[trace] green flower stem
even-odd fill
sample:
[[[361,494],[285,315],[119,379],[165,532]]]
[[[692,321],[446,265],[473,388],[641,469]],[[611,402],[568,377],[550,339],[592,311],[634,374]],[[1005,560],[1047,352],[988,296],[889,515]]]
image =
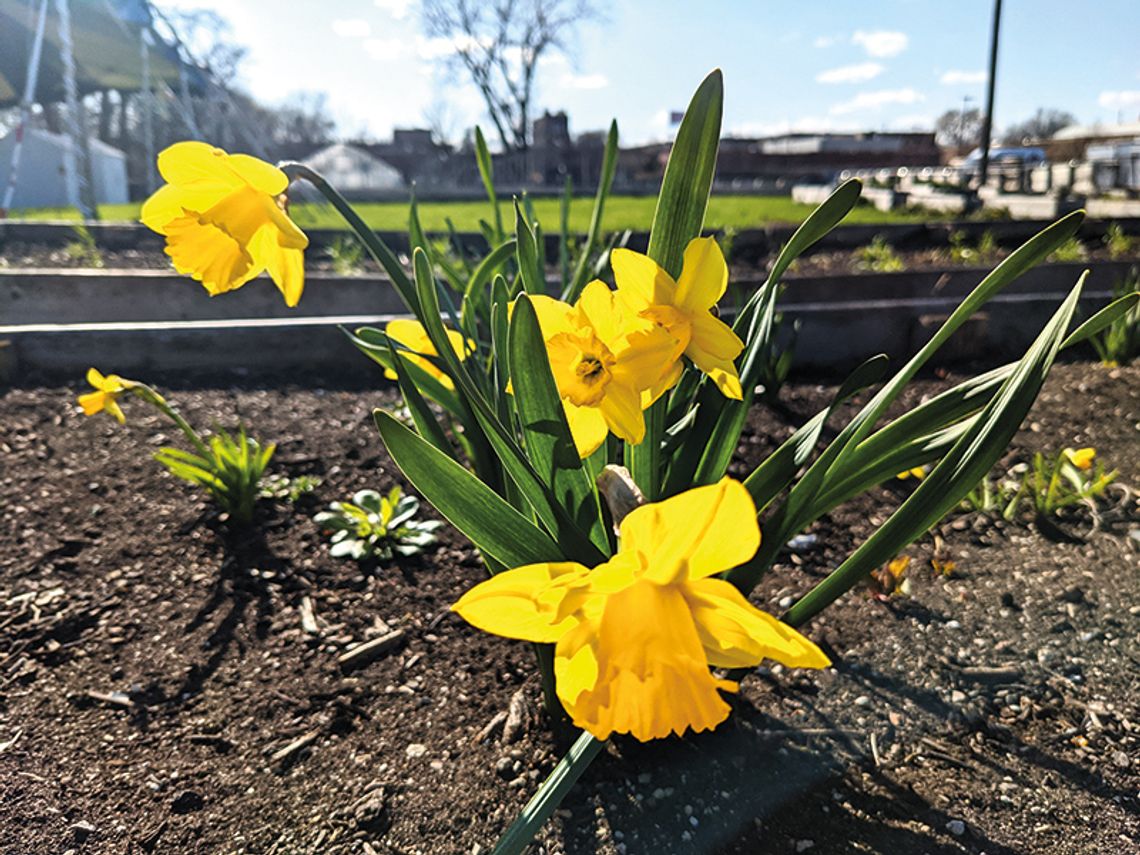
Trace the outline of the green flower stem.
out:
[[[547,820],[592,761],[600,753],[605,743],[584,731],[560,761],[500,840],[493,851],[493,855],[521,855],[526,849]]]
[[[290,181],[302,179],[308,182],[326,198],[349,225],[376,261],[386,272],[410,311],[418,317],[420,313],[419,304],[414,287],[395,254],[365,223],[344,197],[319,174],[304,164],[290,161],[279,164],[279,168],[289,177]]]
[[[211,455],[210,449],[193,427],[156,391],[147,385],[140,383],[136,383],[129,388],[136,396],[150,404],[159,410],[172,420],[179,428],[198,452],[207,457]]]

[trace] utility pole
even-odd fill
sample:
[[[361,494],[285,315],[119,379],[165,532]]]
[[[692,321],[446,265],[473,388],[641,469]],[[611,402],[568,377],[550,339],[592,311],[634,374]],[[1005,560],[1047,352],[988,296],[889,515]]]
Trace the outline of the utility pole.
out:
[[[980,187],[985,187],[988,178],[989,166],[989,154],[992,132],[997,60],[1001,11],[1002,0],[995,0],[991,37],[988,80],[986,105],[982,131],[980,173],[979,177]]]

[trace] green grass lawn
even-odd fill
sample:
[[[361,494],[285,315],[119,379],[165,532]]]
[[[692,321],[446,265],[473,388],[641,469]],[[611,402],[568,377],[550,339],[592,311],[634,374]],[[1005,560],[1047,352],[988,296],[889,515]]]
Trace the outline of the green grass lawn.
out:
[[[734,195],[711,198],[706,227],[713,229],[727,227],[742,229],[778,223],[798,224],[812,211],[812,206],[798,204],[783,196]],[[445,231],[449,217],[459,231],[478,231],[480,219],[492,219],[488,202],[461,201],[457,202],[421,202],[420,213],[424,228],[430,231]],[[629,229],[645,232],[651,225],[656,200],[652,197],[614,196],[607,201],[603,228],[609,232]],[[363,219],[374,229],[382,231],[401,231],[407,229],[408,205],[404,202],[365,203],[356,206]],[[346,228],[328,204],[299,203],[291,206],[291,214],[302,228]],[[902,212],[882,212],[868,206],[859,206],[843,221],[849,224],[898,222],[929,219],[929,214]],[[559,200],[555,198],[537,198],[533,202],[537,218],[548,233],[555,233],[559,227]],[[15,210],[12,219],[39,220],[76,220],[79,214],[74,208]],[[584,232],[588,226],[593,204],[593,197],[579,197],[572,202],[570,216],[570,231]],[[110,222],[136,221],[140,205],[135,204],[101,206],[101,218]],[[513,216],[509,201],[502,203],[503,216],[509,221]]]

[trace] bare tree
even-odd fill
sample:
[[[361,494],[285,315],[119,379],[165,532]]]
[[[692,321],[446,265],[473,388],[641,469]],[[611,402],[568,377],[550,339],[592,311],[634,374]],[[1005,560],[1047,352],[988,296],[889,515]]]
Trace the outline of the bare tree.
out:
[[[1034,115],[1023,121],[1010,126],[1006,131],[1003,139],[1007,144],[1022,145],[1029,141],[1036,141],[1048,139],[1060,129],[1075,124],[1077,120],[1073,114],[1063,110],[1056,109],[1038,108]]]
[[[975,109],[967,110],[949,110],[942,114],[935,122],[936,141],[941,145],[961,149],[974,147],[979,144],[982,130],[983,118],[979,110]]]
[[[538,60],[546,53],[569,53],[569,41],[577,24],[597,14],[590,0],[423,0],[422,23],[427,36],[449,41],[454,48],[454,61],[464,69],[478,89],[504,148],[508,150],[526,150]]]

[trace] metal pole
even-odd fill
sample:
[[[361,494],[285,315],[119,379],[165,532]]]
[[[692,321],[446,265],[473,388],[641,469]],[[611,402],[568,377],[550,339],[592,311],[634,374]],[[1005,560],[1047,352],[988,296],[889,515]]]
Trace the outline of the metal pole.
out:
[[[149,30],[145,29],[140,30],[141,38],[141,72],[142,84],[140,94],[143,130],[144,153],[146,168],[144,175],[145,189],[148,195],[156,188],[153,116],[153,97],[152,93],[149,48],[152,39]]]
[[[56,0],[56,8],[59,19],[59,29],[68,120],[67,126],[70,143],[65,158],[65,170],[67,174],[69,194],[73,194],[73,201],[84,219],[97,219],[97,213],[91,179],[91,167],[87,143],[87,136],[79,99],[71,27],[69,0]]]
[[[989,168],[989,152],[991,140],[996,78],[996,73],[1002,0],[995,0],[991,37],[986,107],[984,119],[981,146],[980,179],[980,186],[984,187],[987,183]]]
[[[31,107],[34,99],[41,59],[49,0],[42,0],[38,17],[26,75],[24,92],[21,100],[18,119],[14,134],[14,143],[10,162],[8,179],[3,199],[0,203],[0,219],[6,218],[14,198],[25,133],[29,121]]]

